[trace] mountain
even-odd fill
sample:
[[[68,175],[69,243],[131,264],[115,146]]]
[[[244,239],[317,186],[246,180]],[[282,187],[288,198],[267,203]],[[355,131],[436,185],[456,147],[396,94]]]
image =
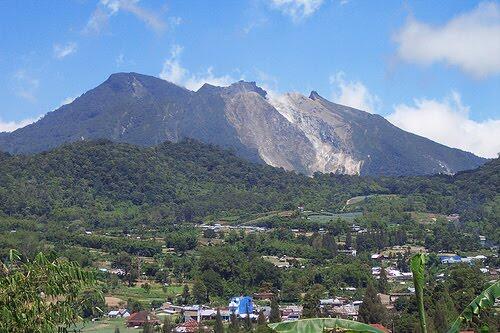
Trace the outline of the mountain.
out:
[[[35,123],[10,133],[1,133],[0,138],[0,150],[16,154],[34,153],[49,150],[67,142],[102,138],[144,146],[152,146],[165,141],[177,142],[184,138],[190,138],[232,149],[240,156],[255,162],[264,162],[270,165],[307,174],[316,172],[370,175],[409,175],[451,173],[474,168],[487,161],[463,150],[453,149],[399,129],[380,116],[330,102],[313,91],[308,98],[295,92],[279,96],[270,96],[253,82],[239,81],[227,87],[218,87],[206,84],[195,92],[154,77],[133,73],[118,73],[112,75],[102,84],[84,94],[71,103],[51,112]]]

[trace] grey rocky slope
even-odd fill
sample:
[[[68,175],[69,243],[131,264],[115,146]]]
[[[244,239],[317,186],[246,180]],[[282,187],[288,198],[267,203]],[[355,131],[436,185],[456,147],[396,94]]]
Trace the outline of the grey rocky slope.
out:
[[[309,97],[296,93],[269,97],[265,91],[252,82],[237,82],[228,87],[218,87],[207,84],[195,92],[154,77],[133,73],[112,74],[104,83],[82,95],[73,102],[49,113],[36,123],[7,134],[0,133],[0,150],[16,154],[38,152],[51,149],[66,142],[102,138],[146,146],[154,145],[167,140],[175,142],[188,137],[235,150],[239,155],[253,161],[267,163],[274,166],[310,174],[316,171],[368,175],[411,175],[455,172],[476,167],[487,161],[470,153],[448,147],[399,129],[380,116],[333,103],[312,92]]]

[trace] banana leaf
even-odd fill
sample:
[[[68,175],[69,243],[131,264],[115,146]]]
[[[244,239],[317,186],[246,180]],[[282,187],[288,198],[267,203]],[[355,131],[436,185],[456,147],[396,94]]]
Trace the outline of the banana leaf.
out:
[[[469,304],[452,324],[450,328],[446,333],[455,333],[459,332],[462,325],[471,322],[474,316],[478,316],[482,310],[492,307],[495,303],[496,298],[500,298],[500,281],[496,281],[496,282],[485,290],[478,296]]]
[[[424,299],[425,277],[425,265],[427,258],[425,254],[417,254],[411,258],[410,264],[413,275],[413,279],[415,290],[415,294],[417,299],[417,303],[419,316],[419,321],[421,332],[425,333],[427,332],[426,315],[425,317]]]
[[[384,333],[384,332],[372,326],[355,321],[337,318],[315,318],[311,319],[305,319],[296,321],[292,321],[269,324],[268,326],[275,331],[281,333],[307,333],[330,332],[357,333]]]

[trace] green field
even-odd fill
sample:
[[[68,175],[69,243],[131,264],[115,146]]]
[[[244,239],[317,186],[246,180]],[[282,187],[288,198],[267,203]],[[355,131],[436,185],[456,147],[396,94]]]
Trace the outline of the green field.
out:
[[[81,332],[85,332],[108,333],[114,333],[116,328],[118,327],[121,333],[132,333],[132,332],[136,333],[141,331],[140,329],[128,328],[126,326],[126,319],[121,318],[113,319],[106,319],[108,318],[93,322],[87,322],[78,326],[77,325],[77,329],[81,329]]]
[[[168,297],[175,297],[176,295],[181,293],[183,289],[183,285],[171,285],[166,287],[166,293],[163,289],[161,284],[155,283],[148,283],[152,286],[148,293],[144,288],[137,285],[130,287],[123,285],[112,291],[109,296],[117,297],[125,301],[129,298],[131,298],[140,302],[145,305],[149,305],[154,300],[159,300],[165,302]]]
[[[352,220],[357,217],[362,215],[362,213],[360,212],[340,213],[320,212],[322,213],[309,213],[306,215],[308,220],[319,223],[330,223],[333,219],[334,223],[337,219],[350,220]]]

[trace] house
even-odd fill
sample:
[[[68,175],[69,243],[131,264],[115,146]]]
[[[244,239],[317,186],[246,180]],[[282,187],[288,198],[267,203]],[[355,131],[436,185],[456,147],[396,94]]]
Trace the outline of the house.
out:
[[[188,321],[183,323],[177,326],[174,330],[174,332],[179,333],[194,333],[202,331],[204,332],[208,332],[210,331],[208,327],[207,326],[203,326],[195,320],[190,320]]]
[[[338,298],[333,299],[333,298],[331,299],[320,299],[320,306],[339,306],[343,304],[343,302]]]
[[[147,311],[142,311],[131,314],[127,319],[127,327],[138,327],[143,326],[147,323],[149,323],[153,325],[160,325],[160,321],[158,317],[154,314],[151,313]]]
[[[252,297],[248,296],[241,296],[239,297],[235,297],[231,298],[230,302],[228,307],[230,311],[238,316],[242,317],[244,315],[246,316],[247,313],[252,314],[254,306]]]
[[[257,293],[254,293],[253,298],[259,300],[270,300],[274,298],[275,294],[271,292],[261,292]]]
[[[454,256],[439,256],[439,258],[442,264],[453,264],[462,262],[462,258],[461,257],[457,255],[452,255]]]
[[[130,314],[127,309],[119,309],[117,310],[113,310],[108,313],[108,317],[113,318],[126,318],[130,317]]]
[[[351,304],[347,304],[339,306],[336,306],[330,309],[329,311],[333,316],[342,318],[347,319],[351,319],[356,320],[358,315],[359,306],[353,303]]]
[[[296,320],[300,319],[301,315],[302,315],[303,307],[299,305],[289,305],[281,309],[281,316],[284,321],[289,321]]]

